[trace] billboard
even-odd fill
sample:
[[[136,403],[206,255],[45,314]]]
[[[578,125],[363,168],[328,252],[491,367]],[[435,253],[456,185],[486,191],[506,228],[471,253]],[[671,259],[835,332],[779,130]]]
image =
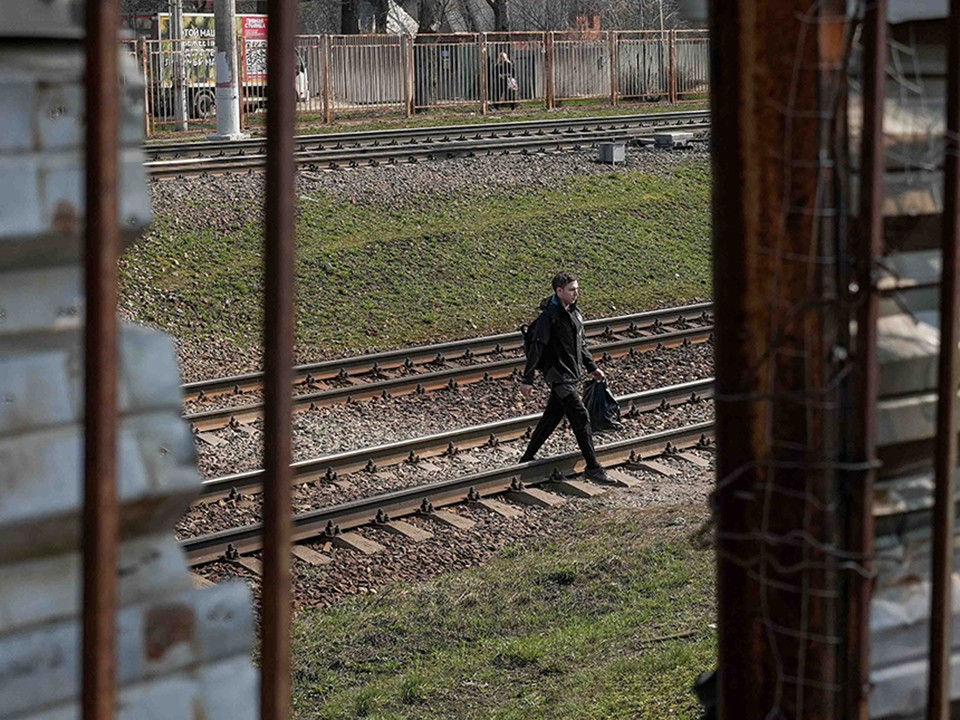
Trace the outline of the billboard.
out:
[[[184,13],[183,46],[183,57],[188,85],[215,85],[215,15],[206,13]],[[243,14],[236,17],[237,34],[240,44],[241,62],[245,61],[246,82],[265,82],[266,75],[267,16]],[[161,41],[158,57],[160,66],[158,79],[163,86],[171,86],[173,79],[173,44],[171,40],[171,18],[168,12],[155,15],[148,30],[141,16],[135,26],[138,36]]]

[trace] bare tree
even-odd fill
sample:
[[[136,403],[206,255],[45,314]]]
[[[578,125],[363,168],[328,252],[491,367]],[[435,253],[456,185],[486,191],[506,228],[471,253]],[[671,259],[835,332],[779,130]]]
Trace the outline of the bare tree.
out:
[[[312,35],[336,33],[340,31],[341,0],[300,0],[300,28],[301,32]]]
[[[350,34],[357,34],[360,32],[359,21],[359,4],[358,0],[342,0],[341,5],[341,12],[340,33],[345,35]]]
[[[544,31],[569,29],[575,27],[577,17],[599,15],[602,27],[608,29],[635,30],[659,30],[662,7],[663,29],[674,29],[685,26],[675,0],[511,0],[510,20],[512,28]]]
[[[494,12],[494,30],[497,32],[506,32],[510,30],[510,24],[508,8],[508,0],[486,0],[488,4]]]
[[[418,23],[419,21],[419,32],[424,33],[434,33],[438,32],[442,24],[443,19],[442,10],[445,10],[445,4],[440,0],[421,0],[420,5]]]
[[[374,11],[374,33],[387,33],[388,29],[388,22],[389,0],[370,0],[372,6]]]

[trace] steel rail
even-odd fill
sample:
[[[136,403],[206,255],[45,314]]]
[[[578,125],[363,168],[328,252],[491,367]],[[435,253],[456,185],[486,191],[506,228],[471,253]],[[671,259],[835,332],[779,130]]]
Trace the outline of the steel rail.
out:
[[[304,411],[351,401],[367,400],[379,397],[388,398],[407,394],[420,393],[493,379],[502,379],[522,370],[526,361],[521,357],[494,362],[455,368],[303,394],[293,398],[294,411]],[[664,334],[619,340],[592,346],[590,350],[610,358],[622,357],[633,352],[646,352],[708,341],[713,335],[712,325],[676,331]],[[223,408],[187,414],[183,416],[198,432],[223,428],[231,424],[247,424],[262,417],[262,403],[252,403],[244,406]]]
[[[297,366],[293,370],[295,383],[308,384],[316,380],[340,378],[424,364],[438,360],[468,359],[476,355],[484,355],[523,349],[523,341],[520,332],[506,333],[376,353]],[[709,322],[712,303],[703,303],[614,317],[591,320],[584,323],[586,335],[590,338],[627,332],[655,330],[664,325],[691,322]],[[257,372],[183,384],[181,389],[185,399],[192,400],[223,393],[238,393],[261,389],[263,373]]]
[[[517,136],[448,142],[332,149],[297,152],[295,158],[297,164],[311,169],[349,167],[357,167],[364,163],[374,165],[384,162],[414,162],[420,158],[443,159],[464,156],[503,154],[516,151],[577,149],[604,141],[650,138],[656,129],[637,129],[633,130],[597,130],[574,134]],[[165,160],[151,161],[144,164],[150,175],[159,178],[169,178],[218,172],[252,171],[263,169],[265,155],[203,158],[187,160]],[[704,129],[703,125],[695,124],[684,128],[688,130]]]
[[[386,518],[394,519],[478,498],[500,494],[522,486],[549,482],[556,473],[572,473],[583,461],[579,452],[571,452],[529,463],[514,465],[365,498],[293,516],[293,541],[298,542],[334,536],[342,531],[376,523]],[[637,458],[660,455],[672,448],[676,449],[689,448],[704,444],[712,435],[713,422],[705,422],[596,447],[598,459],[608,467],[623,464]],[[261,524],[252,525],[184,540],[180,543],[192,567],[223,559],[230,553],[247,554],[261,550]]]
[[[319,457],[292,463],[293,483],[302,484],[322,479],[332,481],[339,476],[364,470],[373,471],[386,467],[451,452],[456,452],[521,438],[538,422],[542,412],[411,439]],[[689,402],[698,402],[712,397],[713,377],[631,394],[616,398],[623,412],[641,412]],[[255,493],[262,489],[264,477],[262,468],[205,480],[202,485],[200,504],[243,493]]]
[[[700,121],[705,125],[709,119],[709,111],[684,111],[680,112],[524,121],[497,123],[485,123],[360,131],[304,135],[297,136],[294,141],[296,151],[318,150],[330,147],[357,147],[365,144],[409,142],[425,138],[442,141],[503,137],[513,134],[525,134],[593,129],[612,130],[644,125],[656,128],[663,128]],[[144,150],[150,160],[208,157],[218,154],[263,154],[265,147],[265,138],[253,138],[236,141],[211,141],[153,144],[145,146]]]

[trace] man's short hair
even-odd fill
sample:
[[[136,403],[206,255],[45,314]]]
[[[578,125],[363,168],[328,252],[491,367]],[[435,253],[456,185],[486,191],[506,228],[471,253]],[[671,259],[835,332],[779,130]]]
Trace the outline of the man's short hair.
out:
[[[552,283],[554,291],[565,287],[571,283],[577,281],[577,277],[571,272],[564,271],[557,274],[553,279]]]

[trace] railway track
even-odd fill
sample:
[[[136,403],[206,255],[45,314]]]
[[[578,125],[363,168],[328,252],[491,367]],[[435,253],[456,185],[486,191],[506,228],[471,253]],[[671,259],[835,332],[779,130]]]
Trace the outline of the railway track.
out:
[[[324,456],[292,464],[294,484],[301,484],[322,480],[331,482],[339,477],[360,471],[377,472],[382,468],[444,454],[450,454],[488,445],[494,445],[524,437],[534,427],[542,414],[537,413],[408,440]],[[712,397],[713,378],[666,387],[618,397],[622,413],[627,415],[690,402],[697,402]],[[199,504],[235,496],[239,493],[248,494],[261,491],[264,478],[264,470],[253,470],[203,481]]]
[[[519,331],[443,343],[412,347],[298,366],[294,368],[294,385],[309,385],[315,382],[367,375],[378,375],[382,372],[403,369],[438,361],[468,360],[477,356],[522,350],[522,338]],[[586,321],[584,325],[587,338],[594,339],[605,336],[615,340],[620,333],[655,332],[662,327],[693,322],[708,322],[712,308],[712,302],[691,305]],[[180,387],[185,401],[196,401],[222,394],[237,394],[261,390],[263,381],[263,373],[250,373],[184,384]]]
[[[293,402],[294,411],[305,411],[352,401],[368,400],[379,397],[387,398],[448,388],[489,380],[506,378],[521,372],[526,362],[522,356],[508,359],[409,375],[354,384],[295,395]],[[644,334],[634,337],[612,339],[589,347],[596,357],[609,359],[708,341],[712,337],[713,327],[709,324],[696,327],[687,327],[683,315],[678,318],[680,327],[657,334]],[[232,425],[246,425],[262,417],[263,403],[255,402],[244,406],[226,407],[185,414],[184,418],[204,440],[205,433]],[[663,330],[665,326],[661,323],[655,327]]]
[[[422,158],[428,159],[503,152],[527,152],[550,149],[567,149],[589,146],[604,140],[631,140],[651,137],[654,133],[668,129],[699,131],[709,129],[709,113],[701,111],[606,117],[384,130],[304,136],[297,137],[295,153],[299,165],[317,169],[385,163],[412,162]],[[261,138],[228,143],[215,141],[150,146],[146,148],[148,159],[145,166],[151,176],[161,178],[224,172],[252,171],[263,167],[265,162],[265,144]]]
[[[537,461],[505,467],[382,494],[296,515],[293,519],[293,542],[298,543],[322,539],[336,540],[348,531],[364,526],[375,525],[403,533],[401,518],[418,514],[451,522],[450,513],[441,516],[444,507],[466,502],[484,502],[493,496],[507,494],[522,502],[550,503],[536,486],[545,485],[560,492],[588,495],[598,488],[587,483],[572,482],[567,476],[574,472],[583,459],[577,451]],[[708,444],[712,436],[713,422],[696,424],[598,446],[597,457],[608,468]],[[241,556],[262,550],[262,524],[252,524],[244,527],[200,536],[180,541],[192,567],[226,559],[240,560]]]

